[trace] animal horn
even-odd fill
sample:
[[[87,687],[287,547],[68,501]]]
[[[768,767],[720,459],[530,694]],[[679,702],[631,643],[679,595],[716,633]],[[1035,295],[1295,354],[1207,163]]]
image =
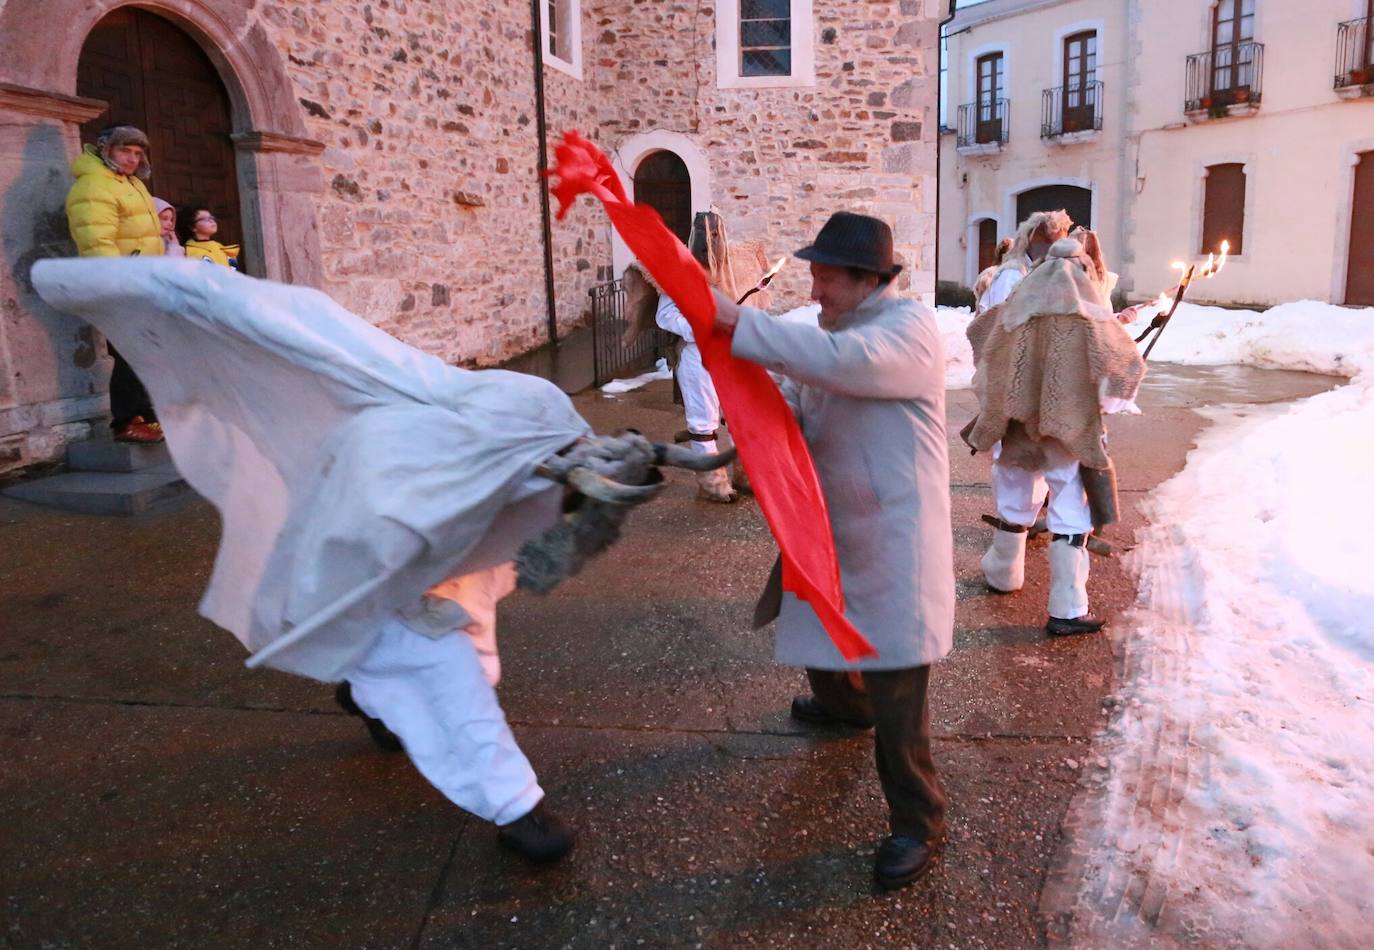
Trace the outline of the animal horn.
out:
[[[707,471],[722,467],[734,461],[738,452],[733,446],[725,451],[713,454],[702,454],[684,446],[667,444],[655,444],[655,464],[683,468],[695,471]]]
[[[627,485],[603,476],[584,466],[577,466],[569,470],[566,477],[566,483],[578,491],[592,499],[612,504],[629,505],[641,503],[653,497],[659,490],[662,483],[643,485]]]

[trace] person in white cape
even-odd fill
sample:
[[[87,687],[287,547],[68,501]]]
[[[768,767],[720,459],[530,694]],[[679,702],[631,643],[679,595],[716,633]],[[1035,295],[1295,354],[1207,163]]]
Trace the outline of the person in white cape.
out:
[[[218,508],[222,518],[222,538],[200,612],[236,635],[252,653],[247,662],[339,684],[345,704],[368,719],[375,738],[403,747],[419,771],[454,804],[499,826],[499,841],[534,861],[558,860],[573,846],[571,829],[543,804],[544,793],[508,726],[494,690],[500,671],[495,635],[495,604],[517,584],[545,591],[614,540],[627,508],[655,494],[658,464],[675,464],[677,447],[654,446],[636,435],[597,438],[561,391],[543,379],[498,370],[466,371],[405,345],[313,290],[262,281],[179,259],[42,260],[32,270],[33,285],[48,304],[91,321],[119,345],[157,400],[173,461],[189,484]],[[575,514],[564,514],[567,491],[584,495]]]

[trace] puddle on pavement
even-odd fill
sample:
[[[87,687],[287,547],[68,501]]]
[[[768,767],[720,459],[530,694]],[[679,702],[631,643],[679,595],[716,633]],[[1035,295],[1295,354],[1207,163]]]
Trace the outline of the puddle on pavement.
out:
[[[1287,370],[1275,370],[1231,365],[1215,366],[1190,366],[1166,363],[1151,363],[1138,400],[1142,405],[1194,407],[1202,405],[1245,403],[1260,404],[1305,398],[1334,388],[1344,382],[1344,378]]]

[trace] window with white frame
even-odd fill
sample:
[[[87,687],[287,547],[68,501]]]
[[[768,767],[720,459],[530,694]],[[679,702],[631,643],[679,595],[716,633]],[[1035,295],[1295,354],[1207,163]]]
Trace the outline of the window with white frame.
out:
[[[548,65],[581,79],[582,75],[581,28],[581,0],[540,0],[540,14],[544,61]]]
[[[814,25],[813,0],[718,0],[716,14],[718,87],[725,88],[814,85]]]

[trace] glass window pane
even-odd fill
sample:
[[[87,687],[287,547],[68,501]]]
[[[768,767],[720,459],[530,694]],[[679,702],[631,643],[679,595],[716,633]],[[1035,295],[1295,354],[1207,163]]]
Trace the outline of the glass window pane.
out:
[[[740,20],[761,19],[790,18],[790,0],[741,0],[740,5]]]
[[[781,47],[790,46],[790,22],[785,20],[742,21],[740,43],[742,47]]]
[[[748,50],[742,52],[741,67],[741,75],[746,77],[757,76],[786,76],[791,74],[791,57],[790,50]]]

